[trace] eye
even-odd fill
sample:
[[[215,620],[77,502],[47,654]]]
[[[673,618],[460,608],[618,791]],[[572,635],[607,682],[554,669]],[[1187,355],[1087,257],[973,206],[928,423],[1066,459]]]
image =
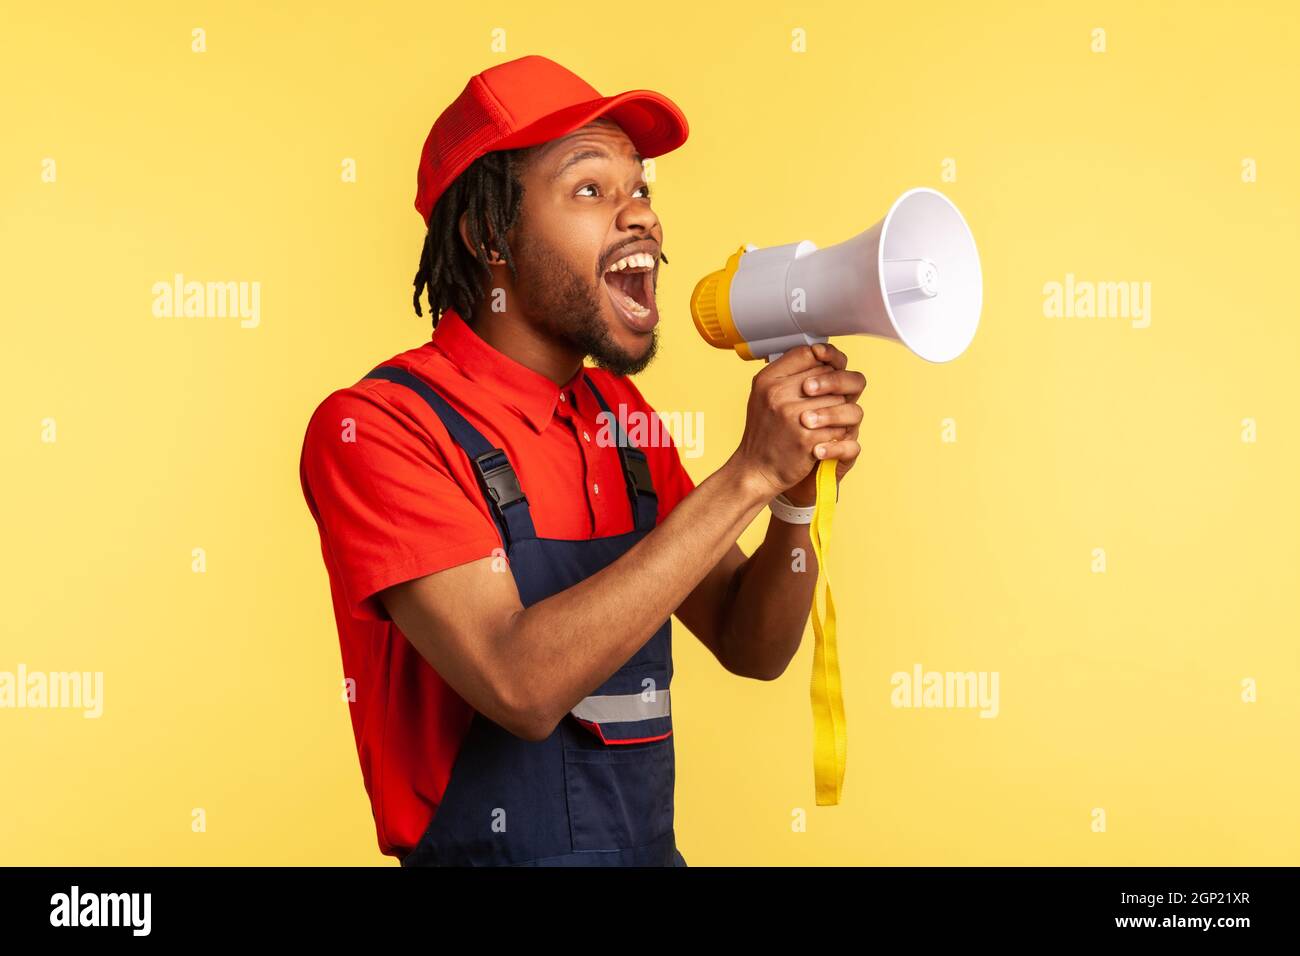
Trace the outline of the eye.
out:
[[[594,183],[587,183],[579,187],[576,194],[583,195],[585,190],[593,190],[599,195],[599,186]],[[642,198],[649,200],[651,197],[650,185],[642,183],[633,192],[643,192]]]

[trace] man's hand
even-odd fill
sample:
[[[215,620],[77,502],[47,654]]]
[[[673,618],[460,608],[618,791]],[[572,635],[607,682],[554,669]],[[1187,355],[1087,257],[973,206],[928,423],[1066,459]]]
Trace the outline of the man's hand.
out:
[[[840,434],[822,443],[826,450],[825,458],[837,460],[837,482],[843,478],[854,465],[861,451],[858,437],[863,411],[858,402],[867,382],[861,373],[847,370],[847,355],[829,343],[820,343],[811,347],[814,356],[822,365],[822,370],[811,372],[801,380],[802,395],[824,399],[825,403],[819,407],[809,407],[800,414],[801,424],[810,431],[836,428]],[[810,506],[816,501],[816,460],[807,474],[783,493],[791,502],[800,506]],[[813,455],[817,458],[815,445]]]
[[[744,435],[730,462],[753,477],[770,499],[806,478],[818,462],[813,450],[822,445],[826,457],[840,458],[856,456],[856,442],[845,442],[849,427],[842,420],[860,421],[861,409],[831,413],[831,407],[847,404],[845,395],[855,384],[859,394],[866,381],[857,373],[843,371],[844,355],[832,347],[818,345],[822,358],[809,345],[791,349],[759,371],[753,378],[747,409]],[[814,426],[806,425],[808,414],[817,415]],[[838,357],[839,366],[825,360]]]

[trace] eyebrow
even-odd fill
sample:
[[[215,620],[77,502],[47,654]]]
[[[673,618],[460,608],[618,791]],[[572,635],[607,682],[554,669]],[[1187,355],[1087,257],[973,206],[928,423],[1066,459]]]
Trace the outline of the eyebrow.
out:
[[[587,159],[598,158],[609,159],[609,155],[604,150],[593,148],[586,148],[578,151],[569,156],[550,176],[550,181],[555,181],[570,167]],[[644,157],[638,152],[633,154],[634,160],[639,165],[644,164]]]

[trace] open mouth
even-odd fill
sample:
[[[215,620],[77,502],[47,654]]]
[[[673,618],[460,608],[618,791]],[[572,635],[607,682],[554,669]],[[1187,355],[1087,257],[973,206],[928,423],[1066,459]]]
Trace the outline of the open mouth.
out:
[[[657,266],[657,257],[647,253],[632,253],[617,260],[606,270],[602,278],[615,311],[628,326],[639,332],[648,332],[658,324],[658,315],[654,292],[654,273]]]

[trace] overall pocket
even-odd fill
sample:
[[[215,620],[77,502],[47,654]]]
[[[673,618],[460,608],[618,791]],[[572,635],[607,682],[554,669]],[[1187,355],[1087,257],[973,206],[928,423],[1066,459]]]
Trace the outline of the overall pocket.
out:
[[[590,695],[578,703],[569,713],[580,725],[606,745],[622,747],[652,742],[666,738],[672,731],[671,708],[671,663],[661,659],[642,662],[629,662]]]
[[[578,747],[566,745],[564,749],[565,783],[573,850],[613,850],[644,845],[673,830],[674,814],[675,762],[672,736],[650,743],[619,746]]]

